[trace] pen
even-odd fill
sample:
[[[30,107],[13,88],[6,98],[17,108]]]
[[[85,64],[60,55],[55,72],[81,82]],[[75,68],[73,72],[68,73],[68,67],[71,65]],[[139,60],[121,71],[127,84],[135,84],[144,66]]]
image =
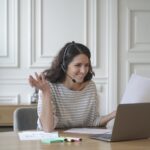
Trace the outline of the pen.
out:
[[[81,138],[73,137],[64,137],[64,141],[69,142],[78,142],[83,140]]]

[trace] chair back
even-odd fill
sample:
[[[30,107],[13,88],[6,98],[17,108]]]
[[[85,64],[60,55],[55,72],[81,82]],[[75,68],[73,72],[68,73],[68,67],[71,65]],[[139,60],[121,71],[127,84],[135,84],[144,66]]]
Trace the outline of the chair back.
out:
[[[32,130],[37,128],[37,118],[38,120],[37,112],[37,108],[35,107],[20,107],[22,108],[18,108],[14,111],[13,118],[13,127],[14,131]]]

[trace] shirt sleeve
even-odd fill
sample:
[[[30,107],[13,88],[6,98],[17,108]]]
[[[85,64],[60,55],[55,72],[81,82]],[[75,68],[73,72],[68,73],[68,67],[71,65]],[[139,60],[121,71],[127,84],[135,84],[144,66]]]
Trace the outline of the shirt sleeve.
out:
[[[39,118],[41,114],[42,110],[42,92],[43,91],[39,90],[38,102],[37,109],[38,118],[37,123],[37,129],[39,130],[43,130],[42,124]],[[53,112],[54,124],[54,128],[55,128],[58,121],[58,119],[55,114],[56,114],[56,109],[53,103],[53,101],[51,101],[52,105]]]

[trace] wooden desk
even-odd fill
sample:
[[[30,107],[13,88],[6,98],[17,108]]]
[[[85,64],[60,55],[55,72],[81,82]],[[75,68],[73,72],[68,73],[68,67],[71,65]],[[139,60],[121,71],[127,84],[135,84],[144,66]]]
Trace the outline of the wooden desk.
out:
[[[133,141],[119,142],[109,143],[111,142],[106,142],[90,139],[89,139],[87,135],[73,134],[68,134],[60,133],[60,135],[65,136],[69,136],[82,137],[83,139],[83,141],[82,142],[78,142],[70,143],[71,142],[65,143],[67,142],[62,143],[58,143],[46,144],[41,143],[41,141],[20,141],[17,133],[13,132],[1,132],[0,135],[0,149],[3,150],[149,150],[150,148],[150,139],[139,140]]]

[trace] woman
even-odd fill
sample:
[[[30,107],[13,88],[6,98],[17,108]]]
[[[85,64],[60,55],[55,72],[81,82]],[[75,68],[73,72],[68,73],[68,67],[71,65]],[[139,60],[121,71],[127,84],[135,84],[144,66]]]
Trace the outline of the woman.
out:
[[[30,85],[34,87],[39,89],[38,114],[39,117],[38,122],[38,128],[47,132],[53,131],[53,129],[58,128],[85,127],[92,127],[105,126],[107,123],[109,121],[115,117],[115,111],[105,116],[99,116],[97,109],[97,95],[95,83],[91,80],[94,74],[92,68],[90,59],[91,55],[89,50],[85,45],[78,43],[72,42],[66,44],[60,51],[52,63],[51,68],[46,70],[39,76],[36,72],[34,77],[29,75],[29,81]]]

